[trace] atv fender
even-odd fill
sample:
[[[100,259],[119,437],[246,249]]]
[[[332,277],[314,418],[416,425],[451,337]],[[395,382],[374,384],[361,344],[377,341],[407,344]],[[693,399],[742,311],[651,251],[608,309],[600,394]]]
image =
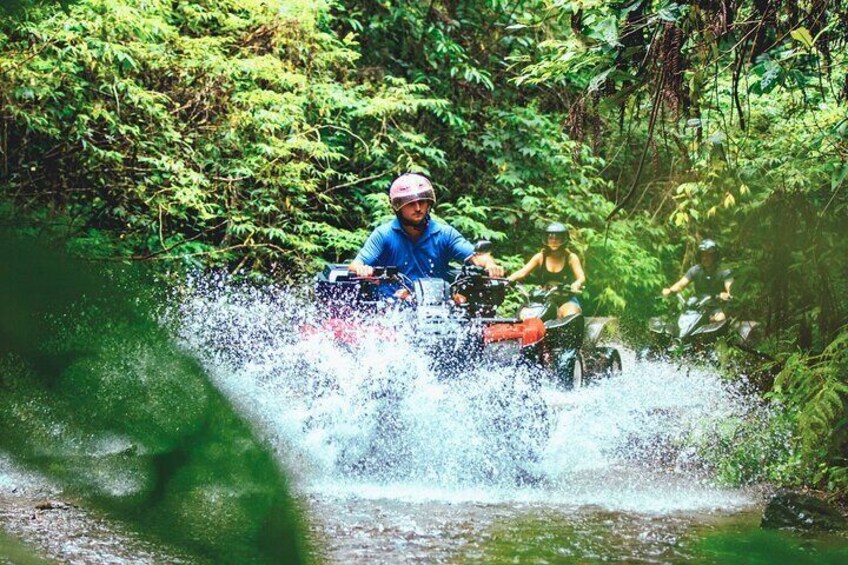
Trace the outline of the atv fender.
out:
[[[491,324],[485,325],[483,329],[483,335],[484,343],[488,343],[514,339],[521,340],[522,346],[530,346],[539,342],[545,337],[546,331],[546,326],[539,318],[531,318],[526,320],[520,321],[499,322]]]
[[[726,319],[725,320],[710,322],[697,328],[688,336],[689,340],[700,340],[704,342],[710,339],[714,339],[720,336],[727,335],[730,328],[730,321]]]
[[[563,318],[544,322],[546,333],[546,341],[549,349],[579,349],[584,342],[585,328],[584,317],[580,314],[576,314]]]
[[[752,333],[759,324],[758,322],[754,321],[739,321],[736,325],[735,329],[742,342],[747,342],[752,338]]]
[[[675,335],[676,327],[669,323],[663,317],[650,317],[648,324],[649,331],[655,334],[666,335],[670,336]]]
[[[598,343],[604,329],[608,327],[612,328],[617,324],[618,320],[616,317],[586,317],[585,320],[586,327],[585,332],[585,345],[592,346]]]

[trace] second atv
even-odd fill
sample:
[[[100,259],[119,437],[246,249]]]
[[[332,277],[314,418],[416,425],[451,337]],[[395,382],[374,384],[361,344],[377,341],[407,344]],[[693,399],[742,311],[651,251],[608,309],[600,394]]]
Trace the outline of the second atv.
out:
[[[593,378],[620,372],[622,368],[621,356],[616,348],[599,344],[602,332],[613,319],[608,317],[584,317],[581,313],[558,319],[558,304],[574,292],[564,285],[558,285],[547,288],[536,288],[524,292],[525,300],[518,310],[516,317],[520,320],[540,319],[544,324],[546,337],[542,353],[542,361],[554,374],[558,385],[564,388],[578,388],[589,382]]]

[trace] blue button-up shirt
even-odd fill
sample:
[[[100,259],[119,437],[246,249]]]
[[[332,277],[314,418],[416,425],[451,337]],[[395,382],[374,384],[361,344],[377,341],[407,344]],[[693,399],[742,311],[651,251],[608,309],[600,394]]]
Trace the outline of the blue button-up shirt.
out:
[[[474,246],[455,229],[450,226],[431,219],[422,235],[414,243],[403,229],[398,219],[395,219],[380,226],[372,232],[355,259],[365,264],[372,266],[397,266],[400,272],[413,280],[425,277],[436,277],[448,280],[448,265],[450,261],[462,262],[474,254]]]

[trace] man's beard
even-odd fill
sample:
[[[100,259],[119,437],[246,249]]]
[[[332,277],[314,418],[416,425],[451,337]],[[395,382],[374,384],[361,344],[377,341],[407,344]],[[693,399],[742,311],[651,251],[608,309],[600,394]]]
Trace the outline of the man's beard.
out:
[[[417,222],[405,219],[400,213],[397,213],[397,216],[402,226],[410,227],[418,230],[423,231],[427,226],[430,220],[430,214],[428,211],[423,218]]]

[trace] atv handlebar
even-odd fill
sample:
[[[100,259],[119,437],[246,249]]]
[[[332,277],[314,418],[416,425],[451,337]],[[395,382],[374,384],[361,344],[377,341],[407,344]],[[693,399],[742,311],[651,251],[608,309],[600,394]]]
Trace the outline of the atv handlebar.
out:
[[[450,286],[453,287],[463,284],[474,283],[476,282],[494,286],[506,286],[510,284],[509,280],[503,277],[491,277],[485,267],[471,264],[464,264],[461,268]]]
[[[538,288],[538,285],[533,285],[529,283],[520,283],[524,286],[531,286],[535,287],[534,290],[538,292],[546,299],[556,294],[566,294],[574,296],[581,295],[582,293],[582,289],[578,291],[574,291],[567,285],[555,285],[550,287],[545,290]],[[529,298],[531,293],[524,289],[522,286],[518,286],[520,292],[527,298]]]
[[[380,280],[393,280],[399,276],[399,271],[397,267],[391,266],[374,266],[372,269],[372,274],[367,276],[359,276],[354,273],[351,274],[351,279],[354,280],[375,281]]]
[[[704,295],[699,298],[694,296],[689,299],[684,298],[680,292],[673,293],[678,301],[679,305],[684,306],[689,306],[697,308],[703,308],[711,302],[717,302],[722,303],[732,301],[732,296],[730,296],[726,299],[721,298],[721,294],[711,295]],[[672,295],[666,296],[660,295],[656,298],[659,300],[664,300],[670,298]]]
[[[718,300],[726,302],[732,300],[734,297],[730,296],[726,299],[722,298],[721,294],[709,295],[705,295],[700,298],[699,301],[714,300]],[[655,297],[658,300],[664,300],[673,297],[670,295],[666,296],[661,294]],[[682,297],[682,293],[674,293],[674,296],[680,301],[685,301],[686,299]]]
[[[377,266],[373,268],[373,278],[393,278],[397,276],[399,272],[398,268],[394,266]]]
[[[351,280],[378,283],[386,281],[391,281],[399,283],[403,288],[410,289],[411,281],[407,276],[400,272],[399,268],[395,266],[374,266],[372,269],[372,275],[368,276],[357,276],[352,273]]]

